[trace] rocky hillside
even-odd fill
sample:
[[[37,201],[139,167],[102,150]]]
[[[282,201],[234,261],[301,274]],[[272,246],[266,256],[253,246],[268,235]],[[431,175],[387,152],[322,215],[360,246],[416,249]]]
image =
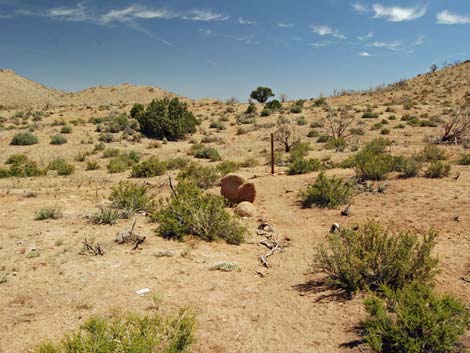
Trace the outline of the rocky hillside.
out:
[[[175,94],[156,87],[125,84],[114,86],[101,86],[89,88],[78,92],[69,93],[62,91],[50,88],[25,78],[8,69],[0,69],[0,105],[8,108],[23,107],[42,105],[56,106],[79,105],[88,105],[92,106],[107,105],[114,105],[138,103],[147,103],[156,98],[161,98],[167,96],[176,96]]]

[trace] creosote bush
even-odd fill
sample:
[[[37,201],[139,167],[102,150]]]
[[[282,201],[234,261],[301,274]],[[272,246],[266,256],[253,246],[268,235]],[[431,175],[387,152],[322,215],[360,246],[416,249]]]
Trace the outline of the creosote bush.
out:
[[[369,297],[365,302],[366,310],[369,316],[364,323],[365,339],[374,352],[381,353],[442,353],[461,352],[462,347],[459,341],[461,337],[470,326],[470,314],[463,303],[449,295],[440,295],[434,294],[429,286],[413,282],[401,289],[393,291],[386,287],[382,287],[383,298],[376,296]]]
[[[16,154],[11,156],[7,159],[6,164],[11,166],[7,169],[0,169],[0,178],[11,177],[34,177],[43,175],[47,172],[39,167],[36,162],[31,160],[24,155],[20,154]]]
[[[10,144],[13,145],[33,145],[38,143],[38,138],[29,132],[22,132],[24,133],[19,133],[14,135]]]
[[[458,165],[470,165],[470,153],[466,153],[461,154],[457,162]]]
[[[174,194],[165,202],[161,199],[159,210],[153,215],[153,219],[159,223],[157,234],[165,238],[181,240],[190,235],[200,238],[207,241],[213,241],[222,239],[231,244],[240,244],[243,240],[245,229],[224,209],[225,201],[221,196],[204,193],[198,186],[193,183],[180,182],[177,186]]]
[[[393,233],[376,221],[368,221],[349,229],[345,229],[329,235],[327,241],[327,246],[321,246],[317,249],[313,266],[315,270],[319,270],[326,273],[328,283],[351,292],[363,290],[377,290],[383,283],[393,289],[402,288],[411,281],[426,283],[431,282],[436,272],[437,259],[431,256],[431,252],[434,246],[437,235],[436,231],[430,231],[420,239],[417,235],[407,232]]]
[[[194,145],[193,145],[191,150],[194,157],[200,159],[208,159],[212,161],[220,161],[221,157],[217,149],[200,144],[196,144]]]
[[[50,143],[53,145],[62,145],[66,143],[67,143],[67,137],[66,139],[63,135],[57,134],[59,135],[54,135],[51,139]]]
[[[39,209],[36,213],[35,219],[38,220],[43,220],[52,219],[54,220],[59,219],[63,217],[63,213],[62,208],[61,208],[57,206],[52,206],[50,207],[46,207]]]
[[[290,163],[288,171],[288,175],[295,175],[304,174],[312,172],[317,171],[322,167],[322,165],[320,161],[316,159],[310,159],[298,158],[293,161]]]
[[[109,207],[100,207],[98,212],[92,215],[90,221],[95,224],[106,225],[104,224],[110,225],[114,225],[120,217],[120,213],[116,209]]]
[[[154,100],[144,109],[141,105],[132,107],[131,116],[139,122],[140,126],[141,132],[149,137],[160,139],[165,139],[172,141],[178,140],[183,138],[188,134],[194,133],[199,122],[193,114],[188,108],[186,103],[180,102],[178,98],[169,99],[166,98],[158,100]]]
[[[447,177],[449,174],[451,169],[451,165],[448,163],[439,160],[435,160],[430,163],[427,169],[424,174],[426,178],[431,178],[433,179]]]
[[[316,206],[322,208],[334,208],[348,202],[352,194],[352,190],[351,186],[340,178],[335,176],[329,177],[322,171],[318,176],[315,182],[300,193],[303,207],[309,208],[315,205]]]
[[[167,163],[163,161],[160,161],[157,157],[153,157],[149,159],[140,163],[141,164],[134,165],[131,172],[131,176],[135,178],[146,178],[151,177],[160,176],[165,174],[167,170]]]
[[[190,347],[194,340],[194,333],[196,325],[194,315],[184,309],[174,314],[164,316],[158,313],[142,316],[135,314],[120,314],[112,318],[94,316],[90,318],[77,330],[69,334],[58,343],[46,342],[41,344],[33,353],[115,353],[119,352],[128,353],[188,353]]]
[[[57,174],[61,176],[66,176],[72,174],[74,170],[74,166],[73,165],[68,163],[62,158],[56,158],[49,163],[48,168],[48,169],[57,171]]]
[[[353,165],[358,177],[360,181],[371,180],[383,180],[388,173],[399,169],[401,161],[401,159],[391,155],[385,151],[386,147],[390,145],[391,142],[387,139],[381,138],[376,138],[370,142],[360,151],[355,156]]]
[[[126,218],[135,213],[141,211],[150,212],[154,209],[155,203],[154,205],[153,197],[149,192],[146,186],[127,181],[121,181],[119,184],[113,187],[109,199],[112,203],[111,206],[122,211],[122,216]]]
[[[216,183],[220,176],[220,172],[217,167],[209,166],[204,166],[200,164],[193,162],[183,169],[179,173],[177,177],[178,181],[182,181],[191,182],[195,184],[201,188],[206,189],[212,186]]]

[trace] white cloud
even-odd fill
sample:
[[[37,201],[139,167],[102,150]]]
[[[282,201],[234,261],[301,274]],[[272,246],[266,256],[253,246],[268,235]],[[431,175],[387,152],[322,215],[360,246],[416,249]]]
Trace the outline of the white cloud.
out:
[[[221,15],[223,14],[216,13],[210,10],[193,10],[185,14],[180,15],[177,17],[179,17],[186,20],[199,21],[207,22],[220,21],[225,21],[229,19],[229,16]]]
[[[373,56],[369,53],[364,51],[364,52],[359,53],[359,56],[365,57],[369,57]]]
[[[427,11],[426,7],[418,7],[420,6],[412,7],[384,6],[380,4],[375,4],[372,6],[372,10],[374,13],[374,18],[383,18],[390,22],[396,22],[409,21],[414,20],[420,18],[425,15]]]
[[[445,10],[437,14],[436,19],[437,17],[437,23],[440,24],[452,25],[459,24],[470,24],[470,15],[462,15],[450,12],[451,11]]]
[[[312,25],[311,27],[310,25],[311,31],[320,36],[332,36],[339,39],[346,39],[346,37],[337,30],[325,25]]]
[[[283,28],[289,28],[294,27],[294,24],[290,23],[280,23],[279,22],[278,27]]]
[[[239,23],[243,25],[252,25],[256,24],[256,22],[251,20],[244,19],[241,17],[239,17],[238,20]]]
[[[309,46],[311,46],[315,48],[327,47],[326,46],[330,44],[324,42],[322,43],[310,43]]]
[[[361,41],[365,41],[374,37],[374,32],[370,31],[372,32],[368,32],[366,35],[362,36],[358,36],[357,39]]]
[[[401,47],[402,43],[400,41],[384,42],[377,41],[372,43],[371,42],[370,46],[378,48],[384,48],[393,51],[397,51],[401,49]]]
[[[359,13],[365,13],[369,11],[369,7],[367,5],[360,3],[359,3],[355,2],[357,3],[352,3],[351,5],[354,10],[355,11]]]
[[[412,44],[412,46],[420,46],[424,44],[425,43],[424,38],[423,36],[419,36]]]

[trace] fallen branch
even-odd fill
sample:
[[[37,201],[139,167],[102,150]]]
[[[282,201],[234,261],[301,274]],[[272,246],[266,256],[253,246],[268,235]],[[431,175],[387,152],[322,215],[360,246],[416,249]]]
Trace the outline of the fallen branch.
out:
[[[146,237],[144,237],[140,239],[137,239],[132,250],[137,250],[140,244],[141,244],[145,241]]]
[[[80,250],[80,254],[87,254],[96,255],[94,256],[100,255],[100,256],[104,255],[104,252],[100,246],[99,243],[95,245],[92,245],[94,244],[88,242],[86,238],[85,239],[82,243],[83,243],[83,248],[81,252]]]

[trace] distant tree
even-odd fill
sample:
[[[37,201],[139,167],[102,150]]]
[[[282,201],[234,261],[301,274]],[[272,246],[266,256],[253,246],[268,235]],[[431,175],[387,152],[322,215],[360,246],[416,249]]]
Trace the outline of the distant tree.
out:
[[[281,102],[284,103],[288,101],[288,97],[287,94],[283,93],[282,92],[279,96]]]
[[[436,72],[438,68],[436,64],[432,64],[430,67],[430,72],[432,73]]]
[[[226,104],[229,105],[234,105],[239,103],[238,99],[234,97],[230,97],[232,98],[227,99]]]
[[[270,87],[258,87],[257,89],[251,92],[250,97],[251,98],[256,100],[260,103],[265,103],[270,97],[274,97],[275,96]]]
[[[147,136],[160,139],[177,140],[184,138],[187,134],[194,133],[199,122],[193,114],[188,108],[186,103],[180,102],[178,98],[169,99],[168,98],[157,100],[153,100],[144,110],[142,106],[138,105],[134,105],[131,112],[140,125],[141,132]]]

